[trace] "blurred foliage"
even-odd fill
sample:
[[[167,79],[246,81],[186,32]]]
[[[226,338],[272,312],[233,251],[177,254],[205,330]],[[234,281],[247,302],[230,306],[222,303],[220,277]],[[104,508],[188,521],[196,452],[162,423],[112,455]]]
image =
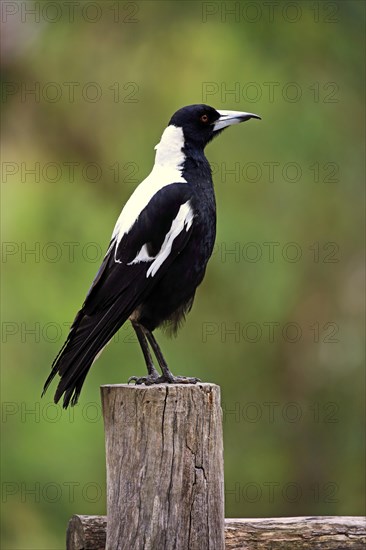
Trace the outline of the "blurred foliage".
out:
[[[206,149],[214,168],[218,211],[218,232],[216,249],[188,320],[176,341],[158,337],[174,372],[221,384],[224,413],[226,516],[355,515],[364,513],[363,443],[364,439],[363,327],[363,146],[364,2],[302,2],[273,4],[273,18],[266,2],[234,2],[76,2],[73,18],[63,2],[46,2],[3,2],[2,43],[2,221],[3,235],[2,282],[2,364],[3,436],[2,481],[4,517],[2,549],[54,549],[64,547],[64,530],[72,513],[105,514],[105,476],[103,427],[99,407],[99,384],[125,382],[129,376],[145,372],[142,355],[127,326],[90,371],[79,405],[69,413],[52,404],[52,389],[42,401],[39,395],[53,359],[97,269],[120,209],[139,181],[151,171],[155,146],[173,111],[186,104],[205,102],[219,108],[246,110],[262,115],[262,119],[229,129]],[[40,178],[25,172],[39,164]],[[272,178],[268,163],[275,163]],[[272,258],[267,243],[274,243]],[[240,168],[240,175],[227,171]]]

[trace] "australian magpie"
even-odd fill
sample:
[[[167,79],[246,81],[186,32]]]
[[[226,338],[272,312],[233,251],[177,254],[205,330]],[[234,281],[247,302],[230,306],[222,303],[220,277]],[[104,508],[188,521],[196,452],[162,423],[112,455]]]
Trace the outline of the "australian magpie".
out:
[[[177,383],[196,383],[199,379],[172,375],[153,334],[154,329],[161,325],[174,335],[191,308],[197,287],[201,283],[214,245],[216,230],[216,215],[215,198],[210,166],[204,154],[204,147],[226,127],[254,118],[260,119],[258,115],[244,112],[216,110],[202,103],[181,108],[172,117],[157,146],[154,166],[150,174],[135,190],[125,205],[116,223],[110,243],[100,268],[89,290],[81,310],[77,313],[66,341],[53,363],[51,372],[44,386],[43,394],[57,373],[61,376],[54,398],[56,404],[63,394],[63,407],[76,404],[83,384],[90,367],[119,328],[129,319],[135,331],[143,353],[148,373],[146,377],[130,377],[136,384]],[[153,351],[162,374],[155,369],[149,345]]]

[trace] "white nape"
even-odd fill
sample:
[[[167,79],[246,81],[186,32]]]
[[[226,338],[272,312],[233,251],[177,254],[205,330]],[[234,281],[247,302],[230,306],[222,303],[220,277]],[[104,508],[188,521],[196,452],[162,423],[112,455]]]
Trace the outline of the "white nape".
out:
[[[156,151],[155,162],[154,166],[151,172],[147,177],[135,190],[126,203],[116,223],[112,236],[112,240],[116,238],[115,257],[115,262],[121,263],[116,258],[116,253],[118,245],[124,235],[129,232],[141,212],[148,204],[155,194],[164,187],[173,183],[186,182],[182,175],[183,164],[185,160],[185,154],[183,153],[184,141],[184,137],[182,128],[171,125],[165,129],[158,145],[155,147]]]

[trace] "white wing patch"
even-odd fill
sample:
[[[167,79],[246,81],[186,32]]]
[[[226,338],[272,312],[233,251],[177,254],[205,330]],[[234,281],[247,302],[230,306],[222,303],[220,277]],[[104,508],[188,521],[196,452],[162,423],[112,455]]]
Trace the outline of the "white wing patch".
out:
[[[183,230],[188,231],[192,224],[194,215],[193,211],[190,205],[190,201],[186,201],[180,208],[176,217],[173,221],[170,229],[165,238],[160,250],[156,256],[154,257],[149,256],[146,244],[144,244],[135,258],[128,265],[144,262],[152,261],[152,263],[148,269],[146,275],[146,277],[154,276],[164,262],[169,256],[175,239]]]
[[[175,239],[184,229],[188,231],[192,224],[194,213],[188,201],[181,206],[176,217],[173,222],[170,230],[166,236],[159,252],[147,272],[146,277],[154,276],[163,263],[168,257],[171,252],[172,246]]]
[[[130,262],[126,265],[132,265],[137,263],[150,261],[154,260],[154,257],[149,256],[147,249],[147,246],[148,245],[144,244],[135,258]]]

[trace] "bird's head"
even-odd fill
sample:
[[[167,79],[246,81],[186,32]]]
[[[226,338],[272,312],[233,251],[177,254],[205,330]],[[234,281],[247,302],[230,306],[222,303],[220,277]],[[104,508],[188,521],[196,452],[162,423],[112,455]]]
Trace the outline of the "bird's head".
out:
[[[250,113],[244,112],[224,110],[217,110],[205,104],[194,104],[182,108],[175,112],[171,119],[169,124],[182,129],[186,143],[203,149],[212,139],[228,126],[246,121],[252,118],[261,119],[258,115]]]

